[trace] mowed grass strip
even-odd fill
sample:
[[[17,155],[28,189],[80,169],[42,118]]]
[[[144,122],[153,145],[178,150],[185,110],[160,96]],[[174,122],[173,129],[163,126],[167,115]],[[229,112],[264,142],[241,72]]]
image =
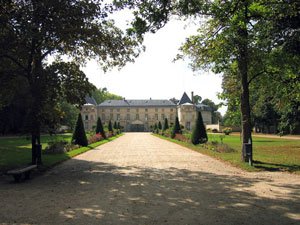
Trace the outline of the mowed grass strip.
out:
[[[0,139],[0,172],[4,172],[11,169],[31,163],[31,143],[30,138],[25,137],[10,137],[6,138],[2,137]],[[72,134],[65,134],[61,135],[57,135],[53,136],[47,135],[41,137],[42,150],[42,160],[44,169],[51,167],[61,162],[83,153],[98,146],[106,143],[115,139],[121,135],[113,137],[91,144],[86,147],[81,147],[65,153],[57,154],[43,154],[43,152],[48,144],[47,143],[51,141],[66,140],[64,141],[70,142],[71,140]]]
[[[254,161],[253,168],[246,163],[241,162],[241,141],[239,136],[227,135],[223,138],[223,143],[228,145],[236,151],[228,153],[221,153],[207,149],[202,145],[195,146],[192,144],[179,141],[169,138],[158,135],[155,135],[161,138],[166,139],[173,142],[191,149],[198,151],[202,153],[224,161],[248,171],[287,171],[296,173],[300,175],[300,140],[290,140],[282,138],[253,137],[253,157]],[[208,136],[210,141],[214,140],[215,141],[221,142],[219,134],[209,134]]]

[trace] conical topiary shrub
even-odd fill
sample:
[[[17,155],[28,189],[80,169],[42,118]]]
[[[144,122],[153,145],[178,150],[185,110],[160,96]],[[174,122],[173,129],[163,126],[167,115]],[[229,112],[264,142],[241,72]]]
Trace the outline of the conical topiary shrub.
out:
[[[164,123],[163,130],[167,130],[169,127],[167,118],[165,118]]]
[[[74,132],[72,138],[72,143],[77,144],[83,146],[87,146],[88,144],[88,142],[84,128],[83,122],[82,119],[81,115],[79,112]]]
[[[173,130],[175,134],[177,134],[181,133],[181,130],[178,117],[176,117],[174,128]]]
[[[102,137],[106,139],[106,135],[104,130],[103,127],[102,122],[100,118],[101,117],[98,117],[97,122],[96,130],[96,134],[99,133],[100,133]]]
[[[161,130],[162,129],[162,125],[160,121],[159,121],[158,125],[158,129]]]
[[[112,124],[110,120],[109,122],[108,127],[109,132],[113,132]]]
[[[194,145],[202,143],[206,143],[208,139],[205,127],[203,121],[201,112],[198,112],[198,115],[195,126],[194,125],[193,131],[191,137],[191,141]]]

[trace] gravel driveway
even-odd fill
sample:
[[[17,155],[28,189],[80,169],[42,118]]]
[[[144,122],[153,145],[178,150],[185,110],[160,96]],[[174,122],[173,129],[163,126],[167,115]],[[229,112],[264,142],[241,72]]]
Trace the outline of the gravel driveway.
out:
[[[245,172],[209,157],[155,137],[148,133],[126,133],[124,136],[65,162],[43,174],[23,183],[14,184],[11,177],[5,177],[0,182],[0,224],[80,224],[84,225],[97,224],[107,225],[112,224],[149,225],[154,224],[161,225],[168,224],[172,225],[227,224],[233,225],[250,224],[300,224],[300,176],[278,172],[269,172],[251,173]]]

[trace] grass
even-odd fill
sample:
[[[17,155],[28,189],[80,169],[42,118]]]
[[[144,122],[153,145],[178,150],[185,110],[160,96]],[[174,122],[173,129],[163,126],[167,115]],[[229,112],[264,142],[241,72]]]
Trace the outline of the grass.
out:
[[[181,142],[176,140],[160,136],[159,137],[163,138],[178,144],[200,152],[213,157],[224,161],[248,171],[287,171],[296,173],[300,175],[300,140],[294,140],[280,139],[261,137],[253,137],[253,157],[254,161],[253,168],[246,163],[241,162],[241,144],[240,137],[236,136],[226,135],[222,142],[228,145],[235,150],[234,152],[224,153],[220,153],[206,148],[202,145],[193,146],[193,144]],[[219,134],[209,134],[208,136],[210,141],[214,140],[215,141],[221,142]]]
[[[0,138],[0,171],[4,171],[24,165],[31,163],[31,145],[30,138],[26,137],[10,137],[8,138]],[[58,135],[52,136],[46,135],[41,137],[41,142],[43,150],[42,151],[42,155],[43,169],[46,169],[55,165],[61,162],[83,153],[98,146],[106,143],[115,139],[120,135],[113,137],[91,144],[86,147],[81,147],[77,149],[70,151],[66,153],[56,154],[43,154],[48,142],[53,141],[64,140],[70,142],[73,134],[64,134],[62,135]]]

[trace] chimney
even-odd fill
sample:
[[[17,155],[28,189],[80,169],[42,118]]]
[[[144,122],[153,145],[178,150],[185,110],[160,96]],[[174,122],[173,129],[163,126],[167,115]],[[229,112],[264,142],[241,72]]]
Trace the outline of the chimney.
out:
[[[194,105],[194,92],[192,90],[191,95],[191,100]]]

